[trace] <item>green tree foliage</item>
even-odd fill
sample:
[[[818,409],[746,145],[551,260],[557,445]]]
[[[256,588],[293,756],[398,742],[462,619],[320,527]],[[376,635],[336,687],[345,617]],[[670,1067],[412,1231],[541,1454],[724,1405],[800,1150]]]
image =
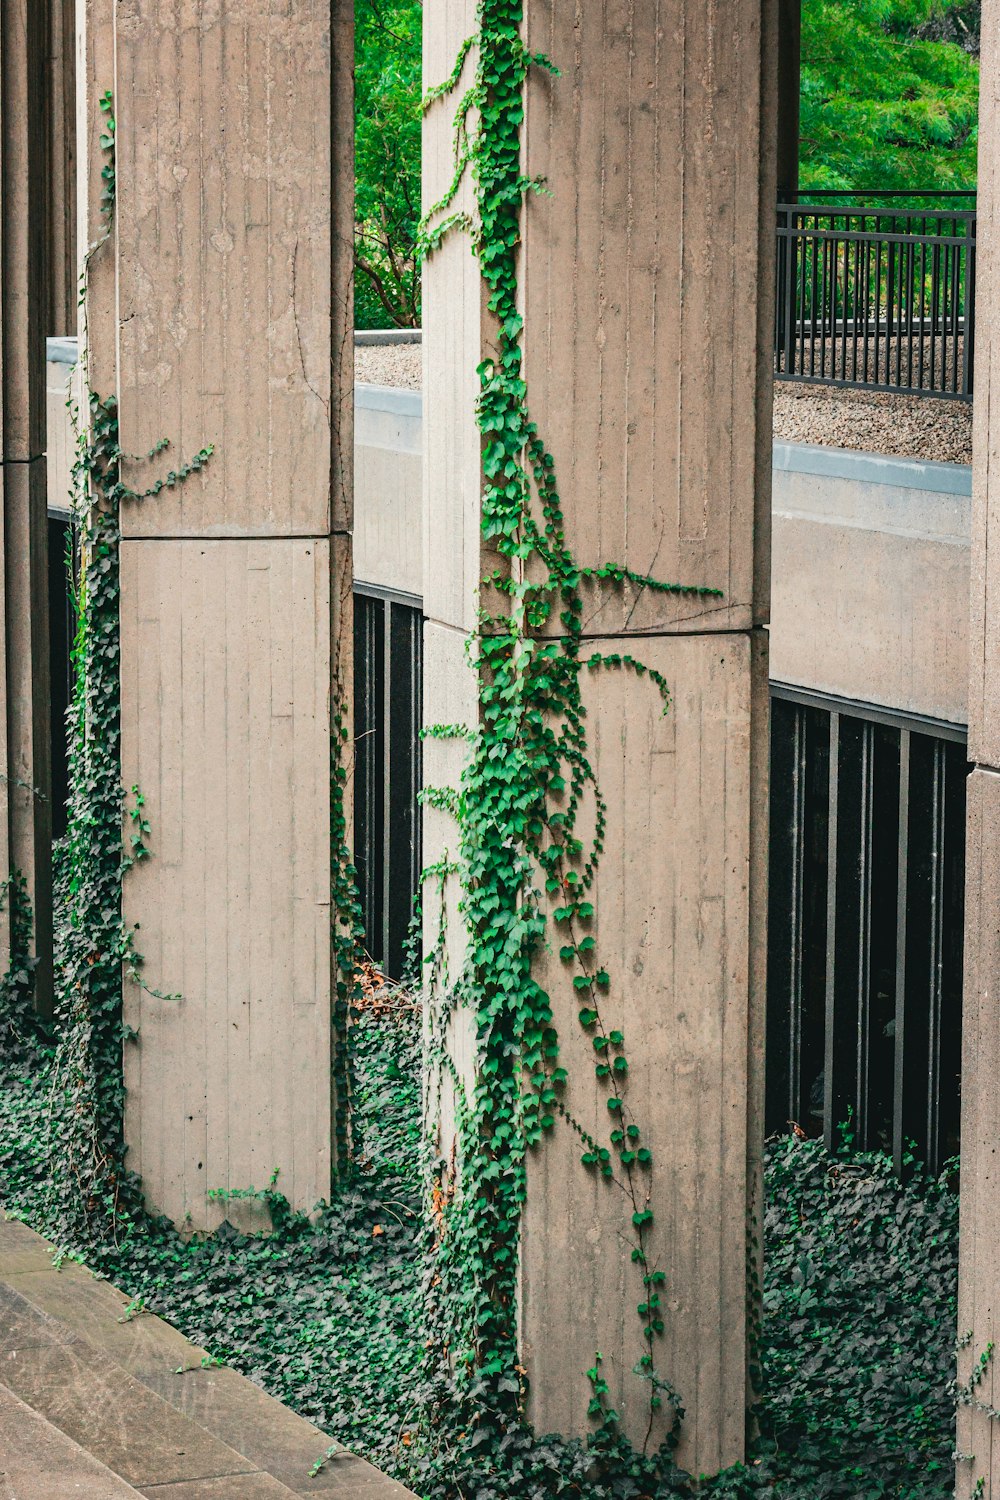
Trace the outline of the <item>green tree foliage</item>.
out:
[[[975,186],[978,88],[978,4],[963,0],[802,0],[801,187],[806,188],[876,190],[899,189],[963,189]]]
[[[363,329],[419,325],[419,280],[415,252],[420,212],[421,54],[421,0],[356,0],[356,138],[355,325]]]

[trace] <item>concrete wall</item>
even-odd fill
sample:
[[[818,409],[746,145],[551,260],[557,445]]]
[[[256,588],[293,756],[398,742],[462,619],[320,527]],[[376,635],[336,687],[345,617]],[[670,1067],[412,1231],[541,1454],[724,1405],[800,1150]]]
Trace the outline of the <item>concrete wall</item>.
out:
[[[966,466],[904,460],[782,442],[774,445],[771,679],[957,723],[967,723],[968,638],[971,502],[971,472]]]
[[[420,596],[423,592],[423,536],[421,476],[422,432],[422,396],[418,392],[361,384],[355,387],[355,478],[354,578],[361,582]]]
[[[983,3],[979,137],[976,385],[973,422],[974,469],[969,652],[969,757],[974,766],[968,782],[961,1131],[962,1165],[959,1240],[958,1330],[963,1339],[957,1367],[961,1382],[977,1377],[980,1358],[1000,1340],[1000,1187],[997,1145],[1000,1134],[1000,1089],[997,1085],[997,1059],[1000,1048],[1000,774],[1000,452],[1000,396],[993,402],[993,383],[1000,389],[1000,124],[1000,0]],[[1000,1403],[1000,1361],[994,1351],[974,1389],[975,1401],[958,1406],[956,1449],[975,1458],[958,1464],[957,1496],[1000,1500],[1000,1427],[991,1414]]]
[[[0,7],[0,412],[2,471],[0,478],[0,603],[3,625],[0,654],[5,658],[0,676],[0,824],[0,883],[14,871],[24,877],[33,913],[37,1003],[40,1011],[50,1010],[52,980],[50,694],[47,596],[48,586],[45,448],[46,227],[48,183],[43,103],[45,89],[47,32],[45,6],[32,0],[4,0]],[[0,913],[0,963],[7,919]]]
[[[67,403],[70,393],[77,353],[77,339],[68,337],[47,339],[46,386],[46,414],[47,504],[49,513],[68,513],[71,504],[72,468],[75,458],[74,436]]]
[[[773,553],[770,675],[773,680],[963,725],[967,720],[969,558],[971,513],[971,470],[965,466],[904,460],[806,445],[775,443],[773,453],[772,529]],[[356,389],[356,460],[355,578],[418,595],[422,593],[419,455],[422,441],[421,394],[360,384]]]

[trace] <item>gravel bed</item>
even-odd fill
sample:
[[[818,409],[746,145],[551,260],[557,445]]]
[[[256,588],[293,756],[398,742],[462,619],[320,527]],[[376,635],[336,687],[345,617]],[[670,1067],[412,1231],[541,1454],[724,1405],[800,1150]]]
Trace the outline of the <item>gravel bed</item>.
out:
[[[778,440],[844,448],[902,457],[958,463],[971,463],[972,403],[929,397],[915,397],[820,386],[807,386],[777,381],[774,394],[774,437]],[[420,345],[358,346],[355,352],[356,381],[411,390],[422,389],[422,351]]]
[[[355,382],[420,391],[422,384],[422,350],[420,344],[401,344],[378,346],[355,346]]]
[[[972,457],[972,403],[937,398],[904,396],[827,387],[814,387],[775,382],[773,432],[776,440],[850,449],[892,456],[968,464]]]

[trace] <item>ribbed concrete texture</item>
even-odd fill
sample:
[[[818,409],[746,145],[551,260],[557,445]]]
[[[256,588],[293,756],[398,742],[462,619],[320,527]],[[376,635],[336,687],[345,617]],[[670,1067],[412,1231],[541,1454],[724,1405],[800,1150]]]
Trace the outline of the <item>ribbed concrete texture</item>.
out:
[[[78,290],[76,177],[76,0],[48,0],[48,39],[46,51],[47,241],[49,274],[47,293],[46,336],[65,336],[77,333]]]
[[[665,672],[675,700],[663,721],[651,682],[605,671],[587,678],[587,727],[609,815],[596,901],[598,950],[611,977],[609,1025],[621,1020],[630,1062],[629,1097],[655,1154],[650,1190],[658,1266],[666,1272],[665,1333],[654,1354],[687,1408],[680,1460],[695,1470],[714,1470],[741,1457],[745,1436],[748,1237],[760,1220],[760,1182],[767,729],[766,636],[771,457],[769,348],[773,233],[774,10],[770,0],[609,0],[583,8],[527,0],[528,47],[550,55],[562,76],[531,75],[524,128],[525,170],[544,177],[550,194],[526,204],[520,270],[529,407],[555,460],[570,542],[579,564],[617,563],[661,580],[720,587],[721,601],[595,587],[586,597],[585,631],[603,651],[627,651]],[[646,1436],[648,1391],[632,1372],[644,1348],[635,1305],[641,1300],[618,1190],[594,1181],[579,1162],[579,1141],[561,1126],[531,1160],[524,1230],[521,1325],[536,1424],[541,1430],[586,1431],[587,1369],[600,1349],[614,1407],[640,1442]],[[476,264],[458,239],[428,263],[424,288],[426,719],[433,724],[462,707],[463,637],[474,624],[478,581],[493,563],[479,543],[480,446],[474,419],[475,367],[490,346]],[[606,1133],[608,1120],[566,973],[548,972],[574,1116]],[[446,77],[460,41],[475,28],[473,0],[445,0],[425,11],[425,84]],[[452,170],[448,103],[429,113],[425,130],[424,201],[438,197]],[[428,857],[455,841],[439,817],[426,818]],[[428,749],[428,773],[457,774],[447,751]],[[468,1027],[456,1027],[457,1061],[466,1063]]]
[[[54,1248],[22,1224],[0,1217],[0,1489],[13,1500],[121,1500],[132,1494],[176,1500],[284,1500],[313,1495],[362,1500],[414,1500],[409,1491],[345,1449],[231,1369],[210,1363],[207,1355],[161,1319],[132,1307],[122,1293],[77,1264],[53,1267]],[[317,1474],[310,1472],[329,1453]]]
[[[133,985],[125,989],[126,1018],[140,1036],[126,1051],[127,1140],[156,1208],[178,1221],[203,1218],[205,1188],[264,1185],[277,1168],[282,1192],[310,1208],[330,1187],[330,823],[329,819],[330,543],[325,539],[186,541],[123,542],[122,599],[123,778],[145,796],[153,854],[126,881],[126,917],[137,923],[148,983],[182,996],[162,1001]],[[232,1206],[216,1205],[218,1219]]]
[[[45,6],[24,0],[1,0],[0,7],[0,233],[3,273],[0,294],[0,387],[2,391],[2,537],[5,674],[0,684],[0,735],[7,743],[0,802],[6,826],[0,841],[0,883],[15,871],[25,878],[34,918],[34,945],[38,956],[37,995],[40,1010],[51,1006],[51,834],[47,569],[47,534],[45,504],[45,261],[46,183],[42,107],[45,72]]]
[[[100,237],[94,197],[102,163],[96,104],[104,88],[113,88],[117,123],[117,201],[114,235],[92,258],[88,321],[94,385],[118,391],[123,450],[140,456],[166,438],[169,450],[125,467],[137,491],[208,444],[216,451],[201,474],[123,509],[122,706],[124,778],[149,796],[153,859],[126,881],[125,917],[139,924],[149,984],[182,996],[169,1002],[127,989],[126,1009],[140,1033],[126,1048],[129,1164],[141,1173],[151,1203],[197,1229],[219,1220],[206,1189],[261,1187],[277,1168],[281,1189],[304,1210],[329,1193],[331,1158],[330,732],[333,708],[351,694],[341,629],[349,630],[351,447],[352,21],[349,3],[264,6],[85,0],[82,93],[87,103],[88,166],[81,196],[89,243]]]
[[[1000,0],[983,0],[980,86],[979,257],[977,272],[977,338],[974,412],[969,713],[969,757],[975,767],[969,781],[966,873],[965,964],[963,990],[962,1151],[958,1325],[965,1346],[959,1353],[959,1378],[964,1381],[1000,1335],[1000,1180],[997,1157],[1000,1111],[996,1063],[1000,1041],[1000,890],[997,876],[1000,841],[1000,578],[997,571],[1000,537],[1000,201],[996,150],[1000,142]],[[971,1457],[958,1463],[957,1496],[1000,1500],[1000,1428],[984,1410],[958,1405],[957,1451]],[[985,1408],[1000,1403],[1000,1383],[994,1354],[974,1394]]]

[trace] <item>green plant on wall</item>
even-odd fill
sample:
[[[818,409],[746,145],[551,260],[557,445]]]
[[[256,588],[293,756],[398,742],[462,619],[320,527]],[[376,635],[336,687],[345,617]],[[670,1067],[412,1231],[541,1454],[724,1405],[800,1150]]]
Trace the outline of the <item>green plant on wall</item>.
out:
[[[79,364],[85,403],[83,412],[69,402],[77,434],[77,455],[74,467],[75,637],[72,655],[74,686],[68,718],[69,786],[66,836],[58,856],[60,912],[56,953],[57,1045],[51,1119],[54,1193],[62,1222],[84,1238],[116,1232],[116,1219],[126,1200],[136,1200],[136,1185],[125,1172],[123,1046],[137,1038],[125,1025],[122,1002],[123,975],[166,1004],[180,1000],[150,987],[141,975],[142,957],[122,916],[122,883],[129,869],[149,855],[144,801],[137,786],[127,809],[121,779],[119,555],[122,507],[155,498],[162,490],[185,482],[211,459],[211,445],[137,492],[124,480],[116,398],[102,397],[90,387],[86,332],[87,274],[92,261],[113,234],[115,199],[115,117],[111,92],[101,97],[103,166],[100,228],[86,255],[80,293],[84,334]],[[145,458],[152,462],[168,448],[163,440]]]
[[[459,1179],[438,1190],[447,1201],[439,1251],[443,1342],[471,1399],[470,1419],[483,1445],[496,1444],[523,1419],[527,1389],[518,1351],[518,1261],[530,1155],[560,1122],[579,1136],[581,1163],[625,1194],[630,1212],[637,1309],[636,1372],[647,1384],[650,1419],[660,1405],[670,1407],[660,1462],[669,1465],[681,1424],[681,1400],[656,1365],[656,1343],[663,1329],[662,1290],[668,1274],[648,1253],[655,1201],[652,1153],[629,1100],[627,1039],[605,1019],[610,977],[601,964],[593,930],[596,875],[607,832],[607,815],[590,756],[583,698],[583,674],[612,668],[647,678],[668,711],[666,680],[629,654],[589,653],[581,636],[585,589],[607,587],[717,596],[716,588],[657,582],[614,564],[582,565],[569,548],[553,458],[532,419],[522,367],[523,318],[519,310],[518,260],[524,199],[544,186],[524,176],[521,168],[525,81],[530,68],[557,70],[522,43],[522,0],[480,0],[477,33],[464,44],[450,77],[427,97],[427,109],[456,98],[453,180],[421,225],[421,253],[431,255],[451,231],[468,229],[483,279],[496,349],[479,367],[478,423],[482,437],[482,535],[505,565],[487,580],[471,655],[478,686],[479,724],[474,730],[443,727],[431,733],[462,735],[469,752],[459,791],[431,790],[429,800],[458,819],[462,911],[469,939],[465,970],[449,994],[439,995],[433,1062],[448,1072],[458,1097]],[[551,998],[537,976],[550,921],[559,933],[559,949],[582,1028],[592,1045],[594,1083],[605,1103],[606,1130],[596,1137],[568,1115],[562,1100],[567,1079]],[[589,1373],[595,1451],[620,1461],[628,1449],[608,1400],[599,1354]],[[474,1084],[467,1092],[447,1059],[444,1031],[458,1004],[474,1016],[477,1047]],[[455,206],[460,185],[469,173],[475,190],[476,219]],[[618,1243],[607,1244],[609,1258],[621,1254]]]

